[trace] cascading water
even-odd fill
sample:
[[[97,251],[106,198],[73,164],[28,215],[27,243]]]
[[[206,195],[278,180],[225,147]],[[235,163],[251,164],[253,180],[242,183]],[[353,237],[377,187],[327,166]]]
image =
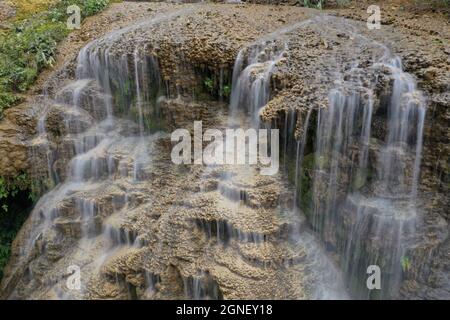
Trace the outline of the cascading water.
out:
[[[402,71],[402,67],[400,58],[396,57],[387,64],[392,73],[394,80],[391,99],[388,112],[388,134],[385,145],[381,151],[380,162],[380,170],[379,175],[381,182],[380,190],[387,191],[393,193],[400,193],[410,197],[413,202],[417,195],[417,187],[420,170],[420,165],[422,146],[422,139],[425,114],[425,103],[424,98],[416,88],[414,80],[410,75]],[[405,168],[400,168],[396,165],[401,159],[401,155],[409,153],[408,148],[414,148],[414,163],[412,176],[408,176]],[[400,153],[400,159],[396,156]]]
[[[408,243],[413,236],[417,219],[415,204],[419,177],[425,109],[425,101],[410,75],[402,71],[400,59],[392,56],[388,49],[375,41],[374,47],[381,50],[383,56],[372,65],[374,69],[387,69],[393,84],[387,98],[381,97],[383,106],[377,106],[377,115],[384,112],[386,116],[384,143],[373,139],[372,133],[375,99],[374,88],[364,86],[361,80],[346,83],[343,79],[358,79],[358,76],[342,77],[337,72],[339,86],[329,91],[329,107],[317,109],[314,148],[314,153],[305,155],[309,128],[315,125],[310,123],[313,108],[308,109],[296,150],[294,210],[298,203],[302,211],[306,213],[314,228],[321,236],[327,248],[337,252],[341,255],[340,261],[351,296],[359,298],[381,298],[392,297],[397,294],[402,276],[402,266],[407,263],[407,253]],[[267,69],[262,68],[261,56],[271,56],[255,45],[257,54],[250,54],[251,65],[247,66],[239,76],[234,75],[233,80],[237,87],[233,92],[230,113],[234,114],[239,105],[253,116],[252,124],[258,123],[260,108],[268,102],[270,77],[276,63],[266,63]],[[366,285],[367,268],[372,265],[379,266],[383,275],[381,290],[370,291]],[[244,55],[241,51],[235,65],[235,71],[242,69]],[[371,41],[351,31],[351,36],[362,41],[363,45]],[[288,124],[288,111],[285,120],[285,137],[292,126]],[[328,22],[337,23],[330,18],[319,18],[316,23]],[[358,73],[358,62],[354,62],[350,72]],[[274,56],[281,57],[283,53],[277,52]],[[289,143],[286,137],[285,154]],[[258,69],[262,76],[257,77]]]
[[[312,193],[307,196],[310,202],[303,202],[305,212],[309,212],[313,228],[320,233],[326,244],[341,254],[341,263],[350,290],[353,296],[360,298],[392,297],[397,293],[402,275],[402,265],[407,253],[407,239],[413,236],[417,217],[415,206],[419,173],[425,110],[424,98],[417,90],[411,76],[403,72],[398,57],[375,64],[376,67],[384,66],[389,70],[393,80],[392,91],[385,104],[387,123],[385,143],[373,140],[371,135],[372,119],[374,111],[374,98],[372,89],[354,89],[353,93],[347,94],[343,88],[337,88],[330,91],[328,108],[318,109],[313,164]],[[365,281],[367,268],[372,265],[380,266],[383,276],[380,292],[367,289]],[[304,144],[302,140],[297,149],[296,185],[301,185],[299,180],[303,178]],[[306,190],[297,187],[300,197],[305,195]],[[310,118],[308,113],[304,133],[306,134]]]
[[[40,199],[32,214],[26,245],[21,248],[18,272],[27,282],[21,288],[34,288],[24,293],[12,290],[11,298],[46,291],[41,296],[66,299],[90,298],[101,277],[119,284],[110,291],[126,287],[130,298],[137,298],[136,287],[145,282],[143,297],[182,297],[194,299],[217,299],[233,296],[230,283],[249,296],[311,298],[315,299],[396,297],[402,275],[402,265],[407,263],[409,242],[413,236],[419,215],[416,208],[425,113],[425,99],[416,88],[413,78],[402,70],[401,62],[382,47],[385,54],[370,67],[392,80],[387,92],[380,93],[369,76],[368,85],[359,79],[353,82],[345,75],[331,79],[327,106],[311,105],[308,109],[284,108],[284,125],[284,172],[271,177],[261,177],[259,165],[229,166],[210,166],[189,172],[189,177],[201,177],[199,189],[186,184],[171,185],[167,192],[176,194],[176,200],[162,195],[159,200],[150,193],[164,185],[161,181],[176,176],[182,181],[187,171],[165,165],[156,178],[152,169],[160,164],[155,149],[163,134],[154,132],[161,127],[159,103],[172,103],[168,82],[165,89],[159,71],[159,62],[151,53],[153,48],[144,41],[135,43],[132,33],[140,27],[176,17],[176,13],[114,32],[87,45],[79,52],[75,79],[45,98],[33,150],[35,158],[45,158],[48,178],[54,187]],[[262,121],[263,108],[279,93],[274,91],[276,74],[289,61],[292,47],[287,35],[303,26],[313,25],[325,33],[333,27],[334,20],[314,19],[291,25],[241,50],[235,59],[228,117],[223,117],[220,110],[214,119],[220,127],[272,128],[275,124]],[[51,264],[51,274],[65,274],[67,265],[77,264],[88,278],[79,291],[69,291],[61,279],[48,278],[49,283],[40,283],[39,265]],[[382,270],[382,291],[368,291],[366,286],[367,268],[377,264]],[[289,153],[294,159],[294,186],[288,186]],[[224,69],[220,65],[219,100],[224,98]],[[356,57],[349,68],[352,76],[358,74]],[[130,35],[133,45],[123,46],[123,35]],[[384,118],[385,127],[376,127],[374,117]],[[175,287],[167,296],[159,295],[169,284]],[[135,258],[141,265],[128,268],[127,263]],[[274,288],[274,292],[258,292],[260,282],[265,290]],[[176,102],[182,102],[181,90],[177,94]],[[101,292],[100,297],[120,296]],[[188,194],[193,199],[182,199],[181,194]],[[146,185],[153,179],[158,182],[153,186]],[[244,292],[249,282],[251,291]],[[361,36],[350,32],[356,40]]]
[[[261,43],[251,46],[240,51],[237,57],[233,71],[233,82],[230,106],[230,123],[234,125],[239,111],[243,111],[249,115],[250,127],[260,127],[261,116],[260,112],[270,99],[272,75],[281,59],[287,56],[289,50],[286,43],[270,40],[266,40]],[[299,250],[305,250],[312,279],[310,299],[342,299],[348,298],[339,272],[320,247],[320,245],[313,235],[307,231],[300,231],[295,227],[288,234],[289,242]],[[280,199],[280,206],[285,208],[280,210],[287,210],[298,214],[296,203],[297,192],[294,192],[294,207],[292,208],[290,203],[286,203],[286,199]],[[299,25],[295,25],[280,31],[276,35],[284,34],[308,23],[304,22]],[[306,142],[306,134],[302,139],[298,141],[302,156]],[[312,110],[307,114],[305,132],[308,131],[309,118]],[[297,164],[297,170],[301,170],[301,159]],[[287,125],[285,136],[289,130]],[[270,128],[270,123],[264,125]]]
[[[246,66],[241,72],[233,74],[233,88],[231,96],[230,109],[230,119],[236,118],[236,114],[239,109],[244,109],[251,118],[251,125],[258,128],[260,115],[259,114],[260,108],[268,102],[270,97],[270,82],[272,73],[277,63],[282,57],[285,49],[282,45],[271,42],[267,42],[260,45],[256,45],[249,48],[245,54],[242,50],[238,55],[233,70],[240,70],[244,64],[244,58]]]
[[[139,242],[135,243],[133,232],[124,230],[120,225],[120,210],[131,210],[126,196],[145,178],[152,163],[152,145],[159,137],[160,133],[154,133],[158,123],[157,98],[160,94],[161,85],[157,61],[146,53],[146,48],[137,46],[132,53],[122,52],[114,47],[121,36],[144,25],[150,25],[180,14],[176,13],[114,32],[85,46],[78,55],[76,73],[76,79],[55,93],[54,97],[49,96],[45,97],[46,106],[38,123],[38,135],[34,142],[36,149],[48,156],[48,174],[55,187],[40,199],[31,215],[33,229],[29,236],[28,246],[22,248],[23,264],[38,250],[41,255],[45,255],[45,248],[38,245],[44,238],[50,237],[53,229],[60,229],[64,232],[69,232],[79,240],[78,251],[87,252],[99,245],[103,247],[94,262],[97,268],[112,254],[124,246],[139,246]],[[53,133],[48,131],[48,123],[55,112],[62,121],[60,125],[64,150],[56,150],[53,146]],[[75,293],[69,292],[62,282],[55,282],[52,289],[56,297],[66,299],[83,297],[84,290]],[[114,187],[125,191],[124,196],[120,195],[118,199],[112,198],[112,209],[109,204],[102,203],[102,194]],[[55,167],[58,162],[70,158],[66,169],[57,174]],[[72,213],[80,216],[74,223],[67,220]],[[104,210],[111,210],[109,218],[102,223]]]

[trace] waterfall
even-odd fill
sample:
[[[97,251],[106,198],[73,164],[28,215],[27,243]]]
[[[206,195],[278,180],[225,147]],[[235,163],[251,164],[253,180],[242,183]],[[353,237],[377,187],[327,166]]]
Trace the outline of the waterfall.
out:
[[[268,39],[243,49],[239,52],[235,61],[233,72],[232,94],[229,109],[229,124],[235,125],[240,112],[246,114],[249,119],[249,125],[257,128],[263,125],[270,128],[271,124],[261,124],[260,112],[270,99],[272,88],[271,84],[272,76],[276,69],[277,63],[288,54],[289,49],[286,43]],[[287,236],[289,243],[300,251],[305,251],[307,258],[305,263],[308,267],[311,279],[310,286],[310,299],[344,299],[348,298],[340,273],[332,261],[327,257],[318,240],[309,230],[301,231],[297,228],[292,228]],[[307,139],[307,134],[313,109],[308,110],[303,130],[303,136],[297,142],[296,177],[301,176],[303,157]],[[274,36],[286,33],[309,23],[307,21],[274,33]],[[295,214],[299,213],[296,197],[299,191],[294,191],[293,208],[292,202],[287,205]],[[231,177],[229,173],[219,185],[219,189],[223,187]],[[295,183],[295,190],[299,190],[297,177]],[[242,201],[242,193],[237,199],[236,201]],[[287,110],[284,123],[288,122]],[[294,115],[292,115],[291,127],[293,127]],[[286,132],[292,132],[285,127]]]
[[[377,70],[376,75],[391,80],[381,91],[375,85],[379,78],[362,81],[357,74],[356,59],[351,63],[350,74],[358,80],[348,80],[335,69],[336,77],[323,84],[327,91],[327,106],[283,107],[270,123],[262,121],[263,110],[279,92],[277,78],[285,69],[293,48],[285,36],[301,27],[317,23],[325,34],[329,27],[320,19],[303,21],[268,35],[241,49],[234,62],[230,100],[227,110],[214,109],[213,101],[194,101],[186,114],[206,103],[210,113],[218,112],[205,125],[249,129],[284,127],[284,171],[268,177],[260,174],[261,164],[173,168],[159,147],[168,142],[162,130],[162,105],[170,100],[170,80],[162,79],[159,62],[150,41],[133,38],[140,28],[182,15],[190,10],[180,11],[113,32],[88,44],[79,51],[74,79],[69,79],[44,97],[32,150],[35,169],[44,180],[46,192],[33,209],[15,270],[7,281],[26,275],[26,283],[11,292],[10,298],[15,298],[23,287],[33,293],[45,289],[45,295],[65,299],[89,298],[88,284],[94,287],[103,280],[128,290],[128,297],[137,298],[136,285],[141,285],[142,296],[154,298],[171,283],[176,287],[172,293],[191,299],[221,299],[232,290],[231,283],[241,290],[250,282],[256,292],[260,282],[278,280],[283,291],[272,297],[288,296],[315,299],[363,299],[396,297],[403,278],[403,264],[407,260],[420,217],[418,206],[420,171],[426,103],[412,76],[403,71],[401,60],[386,49],[382,57],[360,71]],[[86,278],[80,291],[73,292],[66,288],[67,265],[79,265]],[[382,271],[381,290],[371,291],[366,287],[367,267],[377,265]],[[43,276],[33,270],[41,265],[50,265],[48,273],[64,275],[41,284]],[[220,107],[228,71],[220,66],[218,83]],[[139,270],[124,270],[131,259],[142,259]],[[169,196],[155,197],[156,190],[167,187]],[[132,38],[132,45],[123,45],[126,34]],[[191,185],[180,182],[189,176]],[[176,101],[182,103],[181,90]],[[294,96],[302,91],[292,90]]]
[[[238,110],[241,109],[245,110],[250,117],[253,126],[258,128],[259,120],[259,109],[269,101],[270,95],[270,79],[277,62],[281,59],[286,48],[278,45],[272,41],[268,41],[258,45],[252,46],[248,48],[248,52],[240,52],[237,57],[234,67],[235,72],[233,76],[232,91],[230,105],[230,118],[235,117]],[[245,59],[246,67],[240,72]]]
[[[305,121],[302,138],[298,140],[297,144],[296,153],[295,179],[295,183],[294,184],[295,188],[294,197],[293,207],[296,208],[297,204],[297,199],[299,194],[302,195],[301,183],[299,183],[298,179],[303,176],[303,164],[306,142],[307,142],[309,123],[310,125],[310,119],[312,112],[312,107],[308,111]],[[286,137],[286,141],[288,140]]]
[[[53,94],[45,97],[45,105],[38,122],[37,135],[33,142],[33,154],[38,159],[44,153],[48,164],[48,172],[54,186],[37,203],[30,216],[32,228],[26,245],[21,248],[22,256],[16,269],[23,268],[36,252],[43,257],[46,253],[45,242],[57,232],[79,242],[74,252],[70,253],[74,263],[90,269],[82,259],[90,257],[84,253],[94,249],[98,257],[91,263],[98,269],[108,257],[124,246],[140,246],[133,231],[122,226],[121,210],[131,210],[127,194],[133,192],[133,186],[142,183],[148,176],[147,172],[152,165],[153,144],[161,137],[157,125],[160,120],[156,100],[161,94],[161,82],[157,60],[148,55],[148,48],[137,43],[132,53],[119,49],[121,38],[129,32],[190,11],[181,10],[173,14],[140,23],[111,33],[102,38],[93,41],[80,50],[77,60],[76,78],[60,88]],[[51,285],[56,297],[67,299],[84,297],[84,286],[80,292],[70,292],[62,280]],[[108,188],[117,188],[115,192],[117,198],[108,199]],[[55,138],[64,148],[55,149]],[[58,132],[49,131],[50,124],[57,127]],[[105,219],[105,210],[110,217]]]
[[[424,99],[420,92],[416,90],[415,84],[413,78],[407,73],[403,72],[400,59],[397,56],[388,63],[394,79],[388,117],[388,136],[381,156],[380,171],[381,189],[385,191],[394,192],[403,192],[407,194],[414,200],[417,195],[417,187],[420,170],[420,166],[424,120],[425,116],[425,104]],[[411,182],[405,181],[409,178],[404,168],[399,168],[397,164],[403,154],[408,153],[408,146],[414,148],[415,144],[413,174],[410,178]],[[396,190],[395,187],[405,187],[410,190]]]
[[[377,42],[373,44],[383,50],[383,56],[373,64],[373,68],[386,68],[393,81],[389,96],[380,103],[374,92],[374,88],[363,86],[361,81],[347,87],[345,81],[337,81],[338,85],[329,92],[328,107],[308,110],[300,136],[296,143],[294,210],[299,206],[301,211],[307,215],[314,229],[324,242],[325,247],[340,254],[340,266],[346,279],[347,288],[353,298],[384,298],[397,296],[402,276],[402,265],[407,258],[409,241],[414,235],[418,217],[415,203],[417,197],[425,113],[425,99],[417,89],[413,78],[402,70],[400,58],[392,56],[387,48]],[[260,110],[270,98],[270,79],[278,60],[284,55],[283,51],[270,51],[270,41],[243,50],[239,53],[234,66],[233,87],[230,109],[231,118],[240,110],[249,114],[253,125],[259,126]],[[381,290],[370,291],[366,286],[367,268],[371,265],[379,266],[383,275]],[[384,141],[372,137],[374,112],[386,114]],[[310,125],[316,125],[312,154],[305,154]],[[294,237],[304,244],[306,236],[300,232]],[[365,43],[369,40],[351,31],[352,37],[361,38]],[[316,114],[317,124],[311,124],[312,113]],[[271,62],[264,61],[264,57],[271,57]],[[286,127],[288,117],[286,112],[284,121]],[[330,18],[324,20],[335,22]],[[291,31],[296,27],[285,29]],[[321,296],[326,296],[323,290]]]
[[[327,244],[332,246],[343,255],[341,264],[353,295],[360,298],[391,297],[397,293],[402,276],[402,259],[405,259],[408,238],[413,235],[417,217],[415,206],[420,165],[425,108],[424,98],[416,88],[413,78],[402,71],[399,58],[395,58],[381,64],[389,68],[393,79],[392,91],[387,103],[386,136],[384,143],[371,141],[371,133],[373,110],[373,92],[355,93],[347,95],[339,88],[332,90],[329,95],[329,106],[318,111],[313,185],[311,198],[313,211],[312,225],[320,233]],[[367,289],[363,280],[369,265],[379,265],[383,275],[380,293],[374,293]],[[298,162],[304,157],[302,150]]]

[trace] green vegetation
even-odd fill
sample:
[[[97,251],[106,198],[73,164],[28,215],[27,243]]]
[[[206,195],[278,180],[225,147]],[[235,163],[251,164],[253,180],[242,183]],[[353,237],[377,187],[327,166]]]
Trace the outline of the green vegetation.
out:
[[[409,271],[411,267],[411,262],[409,258],[405,256],[404,255],[401,259],[401,263],[403,272],[405,273]]]
[[[214,90],[214,83],[213,79],[212,79],[208,77],[207,79],[206,77],[203,83],[206,89],[211,92]]]
[[[326,1],[324,0],[304,0],[304,6],[310,8],[322,9],[324,6]]]
[[[230,97],[232,89],[231,90],[231,85],[225,85],[223,88],[223,95],[228,98],[229,97]]]
[[[82,18],[98,13],[108,5],[109,0],[62,0],[46,7],[47,11],[32,11],[33,8],[26,8],[19,7],[19,17],[12,21],[9,29],[0,33],[0,118],[4,109],[21,101],[21,94],[30,88],[42,70],[53,65],[56,57],[58,43],[71,31],[65,26],[68,18],[67,7],[71,5],[79,5]]]
[[[0,215],[5,212],[8,212],[9,205],[4,200],[10,197],[16,197],[20,191],[33,190],[32,183],[30,179],[28,178],[26,174],[19,174],[13,181],[9,181],[2,177],[0,177]],[[29,192],[29,199],[34,202],[36,200],[36,196],[34,192]]]
[[[31,180],[24,174],[20,174],[13,180],[7,180],[4,178],[0,177],[0,280],[3,275],[2,271],[8,260],[11,252],[11,244],[20,228],[26,219],[30,208],[37,198],[37,194],[34,190]]]
[[[88,0],[90,1],[85,1],[85,13],[84,11],[85,16],[90,16],[102,11],[103,10],[106,8],[109,3],[109,0]]]
[[[66,9],[71,5],[79,5],[82,19],[95,14],[106,8],[111,0],[37,0],[29,1],[21,0],[12,2],[17,6],[17,16],[6,22],[7,29],[0,29],[0,120],[3,114],[3,110],[20,102],[22,94],[33,85],[39,73],[43,70],[54,65],[56,58],[58,43],[66,37],[70,31],[67,27],[67,20],[69,16]],[[3,275],[2,271],[9,258],[11,250],[11,244],[21,226],[27,217],[31,207],[37,198],[37,190],[30,179],[23,173],[11,180],[0,176],[0,280]]]
[[[209,94],[217,98],[218,97],[222,97],[228,99],[230,99],[229,98],[231,94],[231,85],[232,84],[228,83],[229,79],[228,77],[223,80],[227,83],[226,84],[225,83],[221,89],[218,77],[213,75],[212,77],[205,77],[203,81],[203,86],[205,91]]]

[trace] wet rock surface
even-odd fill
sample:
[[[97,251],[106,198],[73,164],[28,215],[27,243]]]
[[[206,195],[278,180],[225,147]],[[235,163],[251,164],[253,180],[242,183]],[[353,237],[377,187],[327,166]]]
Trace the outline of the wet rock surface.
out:
[[[424,144],[417,206],[421,219],[414,235],[407,240],[412,244],[407,268],[403,268],[400,298],[448,298],[448,160],[449,64],[445,49],[445,32],[438,36],[442,43],[430,40],[426,23],[417,33],[400,18],[376,32],[367,29],[364,22],[346,21],[313,10],[285,7],[242,5],[181,5],[161,3],[128,3],[115,5],[96,19],[88,20],[82,31],[68,39],[60,50],[68,56],[43,86],[60,102],[48,105],[42,123],[48,138],[42,139],[38,131],[43,108],[41,103],[29,103],[8,111],[1,124],[3,164],[11,170],[10,174],[30,169],[29,157],[41,165],[33,173],[37,179],[54,179],[56,187],[41,200],[14,243],[13,255],[1,287],[2,296],[16,298],[78,298],[101,299],[141,298],[160,299],[191,298],[261,299],[272,298],[339,298],[340,280],[327,278],[326,273],[345,259],[339,247],[359,220],[353,204],[345,202],[347,191],[352,182],[349,173],[352,160],[341,154],[337,193],[340,204],[345,203],[348,212],[343,220],[336,220],[339,231],[325,229],[321,235],[327,254],[309,227],[315,223],[306,207],[300,206],[306,217],[291,208],[295,198],[290,171],[284,168],[274,177],[260,176],[258,166],[240,168],[175,165],[170,160],[171,143],[167,135],[147,132],[143,140],[139,112],[146,118],[151,116],[114,96],[114,92],[127,89],[119,85],[109,93],[96,81],[70,87],[75,79],[77,53],[87,40],[97,38],[114,24],[125,28],[95,42],[101,56],[106,48],[111,61],[133,74],[136,61],[152,70],[157,65],[161,99],[158,106],[164,129],[186,128],[191,131],[194,120],[203,120],[204,127],[225,128],[228,124],[228,109],[223,87],[231,82],[233,65],[240,50],[248,55],[253,43],[263,43],[271,48],[284,48],[270,76],[270,100],[260,111],[262,120],[280,128],[285,136],[284,157],[295,159],[297,142],[309,134],[305,124],[311,121],[310,131],[316,132],[317,115],[307,111],[328,109],[331,89],[341,85],[349,96],[357,92],[361,102],[374,95],[373,138],[368,158],[376,163],[386,134],[386,100],[392,93],[393,73],[375,62],[389,49],[402,57],[405,70],[414,75],[428,99],[424,133]],[[81,291],[70,291],[65,287],[69,265],[81,266],[83,277]],[[362,246],[369,259],[390,243],[389,239],[379,240],[374,236]],[[114,117],[118,119],[111,131],[107,120],[108,104],[112,100]],[[354,20],[362,20],[363,14],[350,12],[336,12]],[[315,177],[318,189],[331,178],[325,174]],[[264,72],[266,64],[252,70],[254,79]],[[336,288],[323,289],[319,283],[336,282]],[[306,179],[315,175],[313,167],[305,167]],[[205,78],[213,80],[213,90],[204,88]],[[375,195],[375,187],[362,190],[365,195]],[[151,81],[138,75],[133,84]],[[411,163],[405,155],[399,154],[400,162]],[[306,142],[305,164],[311,152]],[[326,202],[325,193],[314,202]],[[147,124],[153,132],[162,128]],[[89,165],[77,171],[85,159]],[[139,105],[139,96],[129,96]],[[49,166],[48,150],[53,157]],[[73,89],[81,88],[76,96]],[[23,114],[31,119],[24,122]],[[332,277],[340,272],[329,272]],[[146,158],[136,156],[143,152]]]

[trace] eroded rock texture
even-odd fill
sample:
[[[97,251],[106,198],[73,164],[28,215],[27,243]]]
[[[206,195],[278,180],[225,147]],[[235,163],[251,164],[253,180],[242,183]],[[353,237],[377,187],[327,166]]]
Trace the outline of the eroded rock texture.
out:
[[[106,34],[81,47],[77,58],[69,57],[45,84],[47,95],[22,106],[31,119],[13,120],[8,116],[0,125],[1,133],[8,136],[1,151],[10,154],[9,145],[21,145],[21,152],[11,170],[29,170],[45,191],[14,243],[13,254],[1,285],[2,298],[149,299],[358,298],[448,298],[448,140],[449,66],[441,47],[437,42],[413,54],[404,40],[412,35],[385,25],[377,34],[367,29],[364,23],[342,19],[313,10],[268,6],[192,4],[179,5],[130,3],[121,17],[119,3],[103,15],[113,17],[124,27]],[[193,121],[202,119],[204,128],[267,126],[280,128],[280,171],[272,176],[261,175],[261,165],[241,166],[174,165],[170,157],[172,145],[169,133],[179,127],[193,133]],[[365,269],[375,263],[383,269],[383,290],[375,294],[367,291]],[[70,290],[66,282],[70,277],[68,266],[81,267],[81,290]],[[403,116],[395,117],[390,114],[395,108]],[[426,43],[425,37],[419,34],[413,38]],[[420,62],[431,54],[431,63]]]

